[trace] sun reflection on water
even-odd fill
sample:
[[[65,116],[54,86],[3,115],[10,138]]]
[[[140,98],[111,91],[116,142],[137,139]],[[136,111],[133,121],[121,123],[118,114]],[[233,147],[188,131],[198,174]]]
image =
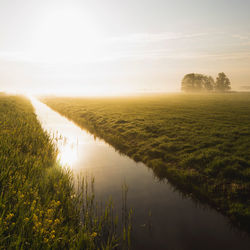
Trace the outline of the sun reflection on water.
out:
[[[58,154],[58,159],[61,165],[62,164],[63,166],[67,166],[71,167],[77,162],[78,158],[78,142],[77,138],[67,138],[63,137],[58,140],[57,143],[59,151]]]
[[[79,140],[83,140],[83,133],[81,129],[75,126],[72,126],[71,122],[68,121],[57,113],[52,111],[44,104],[40,102],[36,99],[32,97],[29,97],[34,107],[39,120],[42,126],[50,135],[58,149],[58,154],[57,159],[61,165],[66,167],[73,168],[75,163],[79,160]],[[81,154],[82,156],[82,149]]]

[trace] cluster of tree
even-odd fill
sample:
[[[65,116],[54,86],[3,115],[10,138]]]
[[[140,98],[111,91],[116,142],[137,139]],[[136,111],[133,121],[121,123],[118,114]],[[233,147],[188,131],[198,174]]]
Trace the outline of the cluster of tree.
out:
[[[222,72],[223,73],[219,73],[217,79],[216,77],[216,81],[214,81],[213,77],[200,74],[197,74],[193,73],[185,75],[182,81],[181,90],[187,92],[192,92],[213,91],[217,91],[222,92],[227,91],[231,89],[231,84],[229,78]]]

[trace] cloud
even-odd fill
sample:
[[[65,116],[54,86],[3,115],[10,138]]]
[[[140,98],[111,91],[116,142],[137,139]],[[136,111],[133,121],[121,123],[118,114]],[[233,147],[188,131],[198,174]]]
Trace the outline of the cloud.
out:
[[[250,61],[250,51],[249,53],[243,52],[221,53],[213,53],[191,52],[182,52],[172,51],[161,49],[162,50],[157,50],[151,49],[153,50],[148,50],[135,53],[136,52],[130,53],[122,53],[115,55],[112,57],[108,57],[103,59],[104,63],[106,61],[112,61],[123,60],[127,61],[146,60],[162,60],[166,59],[177,60],[211,60],[209,59],[218,60],[232,60],[249,59]]]
[[[250,41],[250,34],[242,34],[244,35],[240,34],[233,34],[232,37],[238,39],[239,40]]]
[[[151,33],[153,34],[148,33],[144,33],[130,34],[123,36],[113,37],[106,40],[107,42],[116,43],[155,43],[170,40],[179,40],[199,37],[207,35],[207,33],[196,33],[192,34],[176,33],[166,32],[168,33]]]
[[[215,32],[203,33],[161,33],[147,34],[145,33],[131,34],[124,36],[110,38],[108,41],[113,48],[113,54],[109,56],[109,60],[164,60],[162,59],[184,60],[201,59],[208,60],[212,59],[219,60],[233,60],[246,59],[250,60],[250,45],[249,41],[250,37],[249,34],[233,34],[222,32]]]
[[[15,51],[0,51],[0,60],[6,61],[9,62],[34,62],[34,59],[26,54],[25,52]]]
[[[220,32],[208,33],[174,33],[145,33],[129,34],[125,36],[111,37],[100,41],[100,49],[101,53],[94,54],[88,57],[84,57],[84,53],[79,53],[75,56],[70,57],[64,56],[63,52],[59,53],[62,57],[51,57],[50,53],[29,52],[0,51],[0,60],[22,63],[38,63],[42,65],[63,64],[87,64],[110,63],[122,61],[163,60],[212,60],[236,60],[245,59],[250,60],[250,48],[249,34],[229,34]]]

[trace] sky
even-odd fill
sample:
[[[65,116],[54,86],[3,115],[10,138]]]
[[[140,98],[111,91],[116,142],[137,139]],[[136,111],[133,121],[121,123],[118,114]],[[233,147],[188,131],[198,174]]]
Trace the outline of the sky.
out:
[[[111,95],[144,92],[174,92],[179,91],[182,78],[187,73],[200,73],[216,77],[219,72],[225,72],[230,79],[233,89],[239,90],[244,86],[250,86],[250,0],[212,0],[208,1],[198,0],[70,0],[0,0],[0,91],[19,92],[31,94],[90,95]]]

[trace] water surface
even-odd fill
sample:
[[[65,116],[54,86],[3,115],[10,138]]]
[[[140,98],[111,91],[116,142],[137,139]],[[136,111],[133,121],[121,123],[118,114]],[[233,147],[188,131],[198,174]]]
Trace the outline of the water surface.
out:
[[[117,208],[121,210],[122,198],[122,186],[125,182],[128,187],[128,206],[134,208],[133,223],[133,232],[132,236],[133,244],[133,249],[165,249],[178,250],[225,249],[250,250],[250,238],[230,226],[227,219],[216,211],[208,207],[197,204],[189,198],[185,197],[179,192],[174,189],[167,181],[160,181],[156,178],[151,170],[142,163],[137,163],[126,156],[120,154],[111,146],[82,129],[44,104],[34,99],[32,99],[36,114],[44,129],[52,135],[61,136],[57,142],[59,153],[60,162],[69,166],[75,173],[82,172],[95,176],[95,192],[97,199],[104,200],[111,196]],[[148,215],[152,212],[152,216]]]

